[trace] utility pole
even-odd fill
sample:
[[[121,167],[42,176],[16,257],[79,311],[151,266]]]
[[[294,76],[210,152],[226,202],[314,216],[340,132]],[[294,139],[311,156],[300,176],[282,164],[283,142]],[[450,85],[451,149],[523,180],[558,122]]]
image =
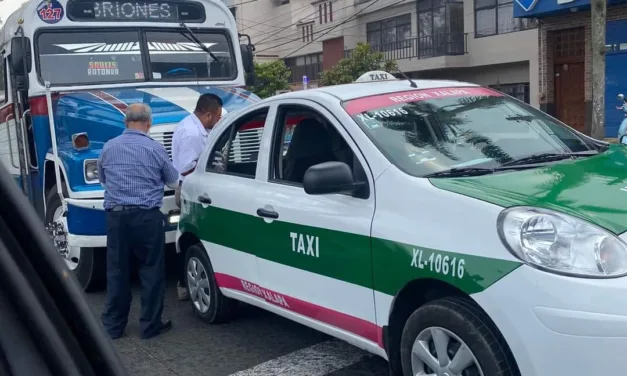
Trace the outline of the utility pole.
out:
[[[604,120],[605,94],[605,69],[606,37],[606,0],[591,0],[591,33],[592,67],[592,117],[591,136],[596,139],[605,139]]]

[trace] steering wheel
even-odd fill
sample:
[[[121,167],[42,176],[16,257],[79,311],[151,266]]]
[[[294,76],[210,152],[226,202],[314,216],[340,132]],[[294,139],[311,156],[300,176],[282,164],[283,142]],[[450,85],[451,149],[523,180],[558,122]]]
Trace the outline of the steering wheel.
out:
[[[190,74],[194,75],[195,73],[191,69],[185,68],[173,68],[166,72],[166,75],[171,76],[181,75]]]

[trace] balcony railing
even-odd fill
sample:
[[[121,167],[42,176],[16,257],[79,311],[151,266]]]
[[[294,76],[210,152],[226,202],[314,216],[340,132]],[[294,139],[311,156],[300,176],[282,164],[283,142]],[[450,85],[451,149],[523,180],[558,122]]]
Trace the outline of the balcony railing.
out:
[[[383,53],[387,60],[397,60],[415,58],[419,59],[444,56],[464,55],[467,51],[467,33],[446,33],[433,36],[427,36],[407,39],[402,41],[380,44],[371,45],[372,50]],[[353,50],[344,50],[344,57],[349,57]]]

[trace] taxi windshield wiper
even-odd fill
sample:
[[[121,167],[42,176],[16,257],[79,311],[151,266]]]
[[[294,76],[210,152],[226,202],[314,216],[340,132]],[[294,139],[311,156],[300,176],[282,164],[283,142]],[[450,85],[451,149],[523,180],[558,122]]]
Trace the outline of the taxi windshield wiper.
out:
[[[572,158],[589,156],[598,154],[600,152],[597,150],[590,150],[586,151],[577,152],[557,153],[543,153],[535,154],[528,156],[516,159],[502,164],[501,166],[510,166],[517,165],[538,163],[561,160],[566,159],[572,159]]]
[[[189,34],[189,38],[187,35],[183,34],[182,35],[192,42],[197,44],[200,48],[211,56],[216,62],[221,63],[221,60],[216,57],[214,53],[209,50],[198,38],[187,25],[183,22],[181,22],[179,26],[184,27]]]
[[[425,178],[440,177],[448,177],[471,176],[476,176],[494,173],[496,171],[500,168],[490,168],[468,167],[462,167],[458,168],[452,168],[448,170],[440,171],[421,176]]]

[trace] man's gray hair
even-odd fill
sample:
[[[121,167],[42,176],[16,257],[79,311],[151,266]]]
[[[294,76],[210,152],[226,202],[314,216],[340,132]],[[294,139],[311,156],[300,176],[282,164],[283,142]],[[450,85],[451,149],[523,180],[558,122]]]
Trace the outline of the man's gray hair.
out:
[[[125,114],[125,123],[134,122],[150,122],[152,115],[151,109],[148,105],[141,103],[135,103],[137,104],[132,104],[126,109]]]

